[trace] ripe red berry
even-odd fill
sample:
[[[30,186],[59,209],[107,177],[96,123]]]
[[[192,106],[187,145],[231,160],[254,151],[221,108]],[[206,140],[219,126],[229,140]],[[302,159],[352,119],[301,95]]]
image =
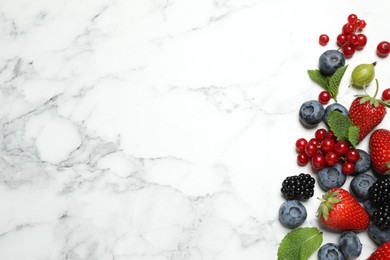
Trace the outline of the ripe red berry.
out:
[[[384,41],[380,42],[377,46],[377,55],[380,57],[384,57],[388,56],[388,55],[390,51],[390,43],[386,41]]]
[[[382,97],[381,97],[383,101],[385,101],[390,100],[390,88],[385,89],[382,93]]]
[[[366,27],[366,23],[365,20],[360,19],[356,19],[353,24],[354,24],[354,25],[357,29],[362,30]]]
[[[327,91],[325,90],[321,92],[320,93],[318,97],[318,101],[322,104],[326,104],[330,101],[331,97],[330,93]]]
[[[298,154],[297,157],[297,161],[298,165],[303,166],[307,164],[309,162],[310,158],[308,155],[303,152],[302,152]]]
[[[337,38],[337,43],[339,47],[344,46],[348,41],[348,36],[346,34],[342,33],[338,35]]]
[[[305,152],[308,156],[312,157],[313,156],[317,153],[317,145],[313,145],[315,144],[309,142],[306,146],[305,148]]]
[[[308,143],[311,144],[316,145],[314,146],[318,147],[320,143],[320,141],[315,138],[311,138]]]
[[[328,131],[326,135],[326,138],[328,138],[332,139],[336,141],[337,137],[335,136],[333,132],[329,131]]]
[[[360,23],[359,29],[361,30],[366,27],[367,23],[366,24],[365,20],[361,20],[361,25]]]
[[[345,162],[344,164],[343,162],[342,168],[342,172],[345,174],[350,175],[355,171],[355,167],[354,163],[349,162]]]
[[[323,128],[320,128],[316,130],[315,133],[315,138],[319,141],[323,140],[327,133],[327,130]]]
[[[360,19],[355,19],[355,20],[352,24],[357,28],[361,28],[362,22],[362,20]]]
[[[333,151],[335,147],[335,141],[333,139],[329,138],[326,138],[321,141],[321,150],[325,153],[327,153]]]
[[[343,53],[345,57],[346,58],[350,58],[354,55],[355,51],[355,47],[353,45],[349,44],[345,45],[342,49]]]
[[[346,155],[345,154],[345,159],[349,162],[354,163],[358,161],[360,157],[360,155],[357,149],[353,148],[350,148]]]
[[[334,166],[338,163],[339,159],[339,156],[333,151],[329,151],[331,152],[327,152],[325,156],[326,164],[329,166]]]
[[[349,43],[354,46],[357,46],[359,41],[359,39],[357,35],[358,34],[352,33],[349,37]]]
[[[347,153],[349,150],[349,144],[345,141],[341,140],[341,141],[336,142],[334,150],[337,154],[341,156],[347,154]]]
[[[314,169],[318,170],[323,169],[326,165],[326,161],[324,155],[320,153],[316,153],[311,159],[311,163]]]
[[[356,45],[356,49],[360,50],[364,48],[364,47],[367,43],[367,36],[366,38],[365,34],[360,34],[356,35],[358,36],[358,44]]]
[[[353,33],[354,33],[355,29],[355,28],[354,24],[348,23],[346,23],[342,28],[342,32],[345,34],[349,35]]]
[[[319,37],[319,43],[324,46],[328,44],[327,43],[329,42],[329,36],[325,34],[321,34]]]
[[[351,14],[347,17],[349,18],[347,19],[349,23],[353,24],[357,18],[358,18],[356,14]]]
[[[305,138],[300,138],[296,141],[295,146],[297,151],[300,152],[304,152],[305,150],[305,148],[308,142]]]

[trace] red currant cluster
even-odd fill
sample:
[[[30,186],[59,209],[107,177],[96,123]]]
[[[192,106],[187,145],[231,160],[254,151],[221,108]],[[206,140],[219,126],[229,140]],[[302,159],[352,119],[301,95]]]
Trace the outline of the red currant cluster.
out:
[[[359,33],[365,28],[366,24],[365,20],[360,19],[354,14],[350,14],[348,17],[348,22],[342,26],[342,31],[337,37],[337,44],[342,50],[346,58],[350,58],[355,54],[355,50],[359,50],[363,49],[367,42],[367,38],[364,33]]]
[[[367,26],[365,20],[358,18],[356,14],[350,14],[347,19],[347,23],[343,25],[341,33],[337,37],[337,44],[340,48],[344,54],[345,58],[351,58],[354,54],[356,50],[362,50],[367,43],[367,39],[366,35],[360,32]],[[378,56],[383,58],[388,56],[390,52],[390,42],[386,41],[381,41],[377,46],[376,52]],[[329,40],[329,36],[325,34],[321,34],[319,38],[319,43],[324,46],[328,44]]]
[[[359,50],[363,49],[367,42],[367,38],[365,34],[359,33],[366,27],[366,23],[364,19],[360,19],[354,14],[350,14],[347,19],[349,21],[343,25],[341,33],[337,37],[337,43],[346,58],[350,58],[355,54],[355,50]],[[326,34],[322,34],[319,38],[319,42],[321,45],[325,45],[329,42],[329,38]]]
[[[327,166],[331,167],[336,165],[338,163],[342,163],[342,173],[349,175],[355,171],[355,163],[359,160],[360,156],[358,150],[349,145],[347,141],[340,140],[338,141],[334,133],[323,128],[320,128],[315,131],[315,136],[308,141],[304,138],[300,138],[296,141],[295,146],[298,153],[297,161],[300,166],[304,166],[310,162],[312,166],[315,170],[320,170]]]

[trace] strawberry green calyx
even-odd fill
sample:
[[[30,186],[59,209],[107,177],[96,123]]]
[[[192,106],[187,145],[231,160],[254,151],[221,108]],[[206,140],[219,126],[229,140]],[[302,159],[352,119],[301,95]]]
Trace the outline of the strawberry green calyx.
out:
[[[360,104],[362,104],[368,101],[369,101],[371,105],[372,105],[376,108],[380,105],[378,104],[382,104],[387,107],[390,107],[390,100],[388,100],[384,101],[376,98],[379,88],[379,84],[377,79],[375,79],[376,83],[376,89],[374,95],[374,96],[370,97],[372,96],[368,95],[365,88],[363,88],[365,93],[364,95],[355,95],[356,97],[360,97]]]
[[[321,202],[317,214],[320,218],[322,215],[326,222],[327,221],[329,217],[329,210],[333,209],[334,208],[333,205],[337,203],[341,202],[341,199],[337,197],[340,191],[338,190],[334,190],[336,191],[329,191],[322,196],[322,198],[318,198]]]

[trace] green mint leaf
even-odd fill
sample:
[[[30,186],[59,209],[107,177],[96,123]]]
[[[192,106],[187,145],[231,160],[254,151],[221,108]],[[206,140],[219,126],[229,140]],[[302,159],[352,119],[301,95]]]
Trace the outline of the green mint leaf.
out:
[[[359,126],[355,126],[353,125],[348,128],[348,140],[353,147],[354,147],[358,144],[359,140],[360,128]]]
[[[334,74],[329,77],[329,81],[328,90],[332,98],[337,102],[337,97],[339,90],[339,86],[343,76],[348,66],[348,65],[340,67],[339,67]]]
[[[328,124],[330,129],[334,134],[337,138],[339,140],[343,140],[348,141],[351,145],[355,147],[358,144],[359,140],[360,127],[354,125],[353,123],[348,116],[343,114],[340,112],[333,110],[329,112],[328,120]]]
[[[315,82],[326,90],[328,90],[328,81],[329,81],[328,77],[325,76],[321,74],[322,73],[318,70],[309,70],[307,71],[310,78]]]
[[[353,124],[349,117],[345,115],[340,112],[333,110],[329,112],[328,120],[328,124],[331,130],[339,140],[348,140],[348,131],[351,126],[353,126]]]
[[[307,260],[320,246],[322,244],[323,238],[322,232],[316,227],[302,227],[289,232],[283,239],[280,244],[277,255],[278,255],[278,260],[292,260],[290,259],[299,260]]]

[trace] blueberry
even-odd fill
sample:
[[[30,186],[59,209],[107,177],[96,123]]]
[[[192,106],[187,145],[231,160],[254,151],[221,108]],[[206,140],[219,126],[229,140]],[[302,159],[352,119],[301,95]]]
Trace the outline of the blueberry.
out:
[[[322,246],[321,247],[318,252],[318,259],[321,260],[343,260],[345,259],[343,254],[340,249],[338,245],[333,243],[327,243]]]
[[[339,246],[345,258],[356,258],[360,256],[362,249],[362,244],[359,238],[355,232],[350,231],[346,231],[341,234],[341,235],[339,239]]]
[[[358,199],[362,201],[368,200],[369,198],[369,189],[377,179],[377,178],[371,175],[365,173],[361,173],[353,178],[350,184],[351,191],[354,196]]]
[[[328,123],[328,118],[330,111],[336,111],[342,113],[344,115],[348,115],[349,113],[348,109],[339,103],[333,103],[327,106],[326,105],[325,111],[324,120],[327,125]]]
[[[367,200],[363,202],[363,205],[365,210],[368,214],[370,217],[371,218],[372,218],[374,213],[377,209],[377,208],[374,204],[374,203],[369,200]]]
[[[292,229],[300,226],[306,220],[307,216],[307,212],[305,207],[302,203],[297,200],[286,200],[281,206],[279,210],[279,219],[282,224],[286,227]]]
[[[360,174],[365,172],[369,170],[371,165],[371,161],[370,154],[365,151],[361,149],[357,149],[359,153],[360,156],[358,161],[355,164],[355,174]]]
[[[345,59],[344,54],[339,51],[335,50],[328,50],[321,54],[321,55],[319,59],[319,69],[321,73],[325,76],[329,76],[333,75],[336,70],[340,67],[344,66],[345,64]]]
[[[301,121],[305,124],[310,126],[314,126],[321,122],[323,119],[325,114],[325,110],[322,104],[316,100],[311,100],[304,102],[301,106],[299,112],[299,117]]]
[[[390,229],[386,230],[380,230],[375,224],[371,223],[368,229],[368,234],[373,241],[378,245],[380,245],[388,241],[390,241]]]
[[[325,167],[318,172],[318,181],[319,185],[324,191],[328,191],[329,189],[337,187],[341,187],[346,181],[346,175],[342,173],[341,167],[342,168],[341,164],[336,164],[335,166],[331,167]]]

